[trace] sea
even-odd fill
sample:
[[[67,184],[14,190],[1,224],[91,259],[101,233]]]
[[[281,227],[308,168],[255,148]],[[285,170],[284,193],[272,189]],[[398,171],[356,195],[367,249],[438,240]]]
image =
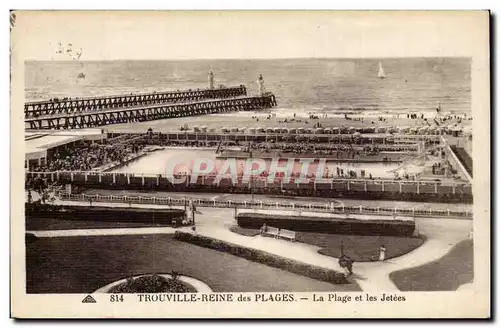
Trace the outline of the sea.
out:
[[[208,72],[213,71],[216,86],[229,86],[246,85],[249,94],[258,94],[257,78],[262,74],[265,82],[265,89],[275,94],[279,106],[272,111],[279,114],[297,113],[302,114],[319,113],[387,116],[402,113],[435,113],[439,105],[443,111],[456,115],[469,115],[471,111],[471,83],[470,58],[399,58],[395,59],[286,59],[256,60],[252,59],[230,60],[140,61],[33,61],[25,62],[25,97],[28,102],[53,98],[101,96],[168,91],[172,90],[206,88],[208,84]],[[383,69],[386,78],[379,78],[379,64]]]

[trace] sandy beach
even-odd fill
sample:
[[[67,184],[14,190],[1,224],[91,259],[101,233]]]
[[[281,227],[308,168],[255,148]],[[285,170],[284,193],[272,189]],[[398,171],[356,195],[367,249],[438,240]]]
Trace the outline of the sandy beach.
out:
[[[335,116],[329,115],[326,117],[320,116],[316,119],[310,119],[308,115],[297,116],[293,122],[289,122],[294,119],[293,114],[289,115],[280,115],[272,116],[268,119],[271,112],[237,112],[228,114],[217,114],[201,116],[176,118],[165,120],[119,124],[106,127],[107,132],[146,132],[148,128],[152,128],[156,132],[167,132],[180,131],[180,128],[186,125],[191,130],[195,127],[200,127],[205,126],[209,129],[216,129],[217,133],[222,128],[257,128],[261,127],[265,128],[269,127],[292,128],[313,128],[316,124],[320,123],[322,128],[363,127],[413,127],[417,128],[427,126],[437,127],[433,118],[421,119],[411,119],[407,118],[407,114],[384,116],[382,121],[378,116],[359,116],[349,115],[347,120],[344,116]],[[459,124],[457,119],[449,119],[439,125],[448,126],[457,124],[464,128],[468,128],[473,121],[463,118]],[[286,118],[288,122],[284,122]]]

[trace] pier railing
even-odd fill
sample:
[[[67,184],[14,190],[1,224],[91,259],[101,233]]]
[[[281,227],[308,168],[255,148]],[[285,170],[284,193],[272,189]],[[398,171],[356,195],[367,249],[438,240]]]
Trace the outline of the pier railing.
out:
[[[76,113],[87,111],[94,111],[110,109],[123,108],[134,106],[143,106],[166,103],[173,103],[191,101],[198,101],[211,99],[237,97],[247,95],[247,91],[244,85],[239,86],[209,89],[195,89],[160,92],[142,93],[129,94],[79,98],[67,98],[55,99],[31,102],[26,102],[24,108],[26,118],[47,115]]]
[[[270,202],[258,201],[237,201],[231,200],[223,201],[198,198],[180,198],[148,196],[132,196],[88,194],[68,194],[64,192],[58,196],[63,200],[86,202],[96,202],[113,203],[136,204],[164,205],[169,206],[187,206],[191,200],[195,206],[202,207],[227,208],[248,209],[259,209],[276,210],[316,212],[338,214],[352,214],[386,216],[421,217],[455,218],[464,219],[472,219],[472,212],[466,211],[447,210],[404,208],[392,208],[361,206],[335,206],[332,204],[323,204],[311,203],[307,204],[299,203]]]

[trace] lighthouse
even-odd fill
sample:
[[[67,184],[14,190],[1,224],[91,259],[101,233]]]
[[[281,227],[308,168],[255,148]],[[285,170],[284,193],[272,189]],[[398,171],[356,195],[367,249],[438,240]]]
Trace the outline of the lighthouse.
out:
[[[265,91],[264,80],[262,75],[261,73],[258,80],[259,90],[259,94],[262,95],[266,92]]]
[[[209,89],[214,89],[214,76],[212,71],[210,71],[210,74],[209,72],[208,77]]]

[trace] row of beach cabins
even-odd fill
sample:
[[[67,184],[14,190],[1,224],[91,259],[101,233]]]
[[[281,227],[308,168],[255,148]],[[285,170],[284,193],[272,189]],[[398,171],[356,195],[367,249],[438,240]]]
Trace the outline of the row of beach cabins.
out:
[[[294,128],[272,127],[258,127],[254,128],[236,127],[223,127],[218,130],[214,128],[209,128],[205,126],[200,127],[196,126],[192,127],[194,132],[213,133],[219,132],[226,133],[248,133],[252,134],[259,133],[271,133],[294,134],[351,134],[355,135],[371,133],[394,133],[416,135],[445,135],[445,134],[457,136],[468,132],[458,126],[451,126],[431,127],[427,126],[415,127],[347,127],[319,128]],[[185,126],[181,130],[188,130]]]

